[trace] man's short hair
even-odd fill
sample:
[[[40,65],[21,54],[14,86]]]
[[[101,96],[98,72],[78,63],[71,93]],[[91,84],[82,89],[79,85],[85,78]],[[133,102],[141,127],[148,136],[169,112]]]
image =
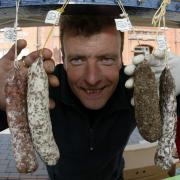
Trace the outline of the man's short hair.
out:
[[[72,32],[76,34],[74,35],[82,35],[86,37],[90,36],[97,33],[101,32],[102,29],[109,26],[115,26],[115,22],[114,19],[118,17],[113,16],[99,15],[62,15],[60,21],[60,37],[62,49],[62,53],[64,54],[63,45],[63,37],[65,32],[68,31],[74,31]],[[121,38],[121,47],[120,52],[124,51],[123,50],[124,40],[124,33],[120,32]]]

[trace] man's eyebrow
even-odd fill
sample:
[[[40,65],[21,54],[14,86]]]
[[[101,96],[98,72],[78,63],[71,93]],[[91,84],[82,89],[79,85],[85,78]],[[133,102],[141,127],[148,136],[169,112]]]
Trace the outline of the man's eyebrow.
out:
[[[87,56],[80,54],[71,54],[67,56],[67,59],[78,58],[83,58]]]
[[[118,58],[120,57],[116,54],[110,53],[104,53],[106,54],[102,54],[95,57],[100,58],[109,57],[112,58]]]
[[[100,54],[96,56],[95,57],[99,59],[107,57],[106,58],[110,57],[108,58],[112,58],[116,59],[120,57],[120,56],[114,53],[103,53],[101,54]],[[67,55],[67,59],[80,58],[81,58],[81,59],[90,57],[90,55],[86,55],[78,53],[79,54],[73,53],[75,54],[71,54]]]

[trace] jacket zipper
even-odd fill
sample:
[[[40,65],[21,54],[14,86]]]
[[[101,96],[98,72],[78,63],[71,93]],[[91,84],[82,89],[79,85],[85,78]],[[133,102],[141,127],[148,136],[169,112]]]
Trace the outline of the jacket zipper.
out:
[[[89,138],[90,144],[90,151],[93,151],[94,149],[94,129],[93,128],[89,128],[89,136],[90,140]]]

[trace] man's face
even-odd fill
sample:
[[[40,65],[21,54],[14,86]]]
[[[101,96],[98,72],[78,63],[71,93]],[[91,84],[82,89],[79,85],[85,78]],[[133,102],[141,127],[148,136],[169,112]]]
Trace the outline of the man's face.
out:
[[[99,33],[87,37],[80,35],[76,36],[73,32],[65,32],[63,40],[64,48],[64,67],[67,73],[68,82],[72,91],[86,108],[94,110],[100,109],[104,106],[111,96],[115,90],[117,86],[119,79],[119,71],[121,67],[121,55],[120,48],[121,44],[120,33],[113,27],[109,27],[104,29]]]

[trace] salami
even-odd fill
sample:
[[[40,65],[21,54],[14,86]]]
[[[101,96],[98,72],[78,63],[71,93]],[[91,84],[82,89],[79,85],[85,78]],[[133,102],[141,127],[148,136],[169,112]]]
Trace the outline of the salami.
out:
[[[172,155],[173,153],[173,149],[175,145],[176,127],[177,116],[176,111],[176,101],[175,84],[174,80],[169,69],[166,67],[163,71],[160,77],[160,85],[159,89],[160,95],[160,108],[161,116],[163,123],[163,127],[162,136],[158,142],[158,144],[155,155],[155,164],[165,170],[167,170],[171,167],[173,163],[173,159]]]
[[[30,134],[27,118],[27,104],[26,100],[27,90],[27,76],[24,76],[26,75],[20,73],[20,71],[13,69],[9,75],[5,88],[6,100],[6,107],[7,119],[9,127],[11,134],[11,141],[13,149],[13,152],[16,163],[17,170],[21,173],[27,173],[35,171],[38,167],[36,159],[35,150],[34,150]]]
[[[54,139],[50,117],[48,105],[49,105],[49,99],[48,82],[48,78],[43,66],[43,61],[41,57],[40,57],[33,63],[29,69],[28,74],[28,91],[27,95],[28,111],[28,115],[29,125],[33,141],[36,151],[37,151],[44,162],[49,165],[55,165],[59,159],[60,155],[58,148]]]
[[[159,102],[158,91],[157,86],[155,80],[155,76],[151,69],[146,60],[145,60],[137,66],[134,76],[134,96],[135,112],[135,116],[138,128],[140,133],[144,139],[150,142],[154,142],[158,140],[161,136],[161,130],[162,124],[160,116]]]

